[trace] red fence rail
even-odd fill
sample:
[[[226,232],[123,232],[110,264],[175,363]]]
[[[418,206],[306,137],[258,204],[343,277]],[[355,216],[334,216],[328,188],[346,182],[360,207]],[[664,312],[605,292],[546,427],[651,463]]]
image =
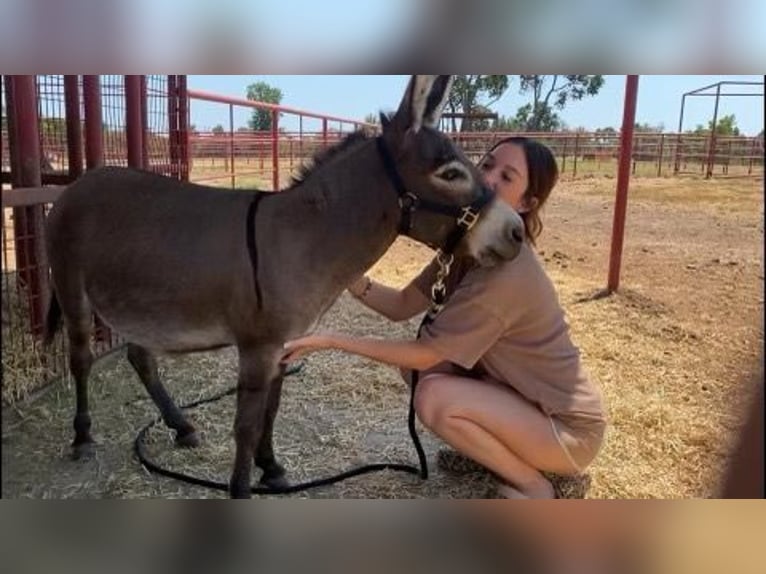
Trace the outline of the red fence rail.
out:
[[[217,95],[193,90],[188,90],[190,112],[193,118],[197,106],[212,105],[219,118],[222,129],[219,133],[190,131],[189,136],[190,163],[191,167],[190,178],[197,182],[228,182],[231,187],[248,186],[277,190],[285,184],[295,169],[311,157],[317,151],[336,142],[348,132],[356,130],[378,130],[375,125],[352,119],[322,114],[294,108]],[[270,130],[256,131],[243,127],[249,115],[257,110],[267,114],[270,120]],[[239,117],[239,125],[235,126],[235,117]]]
[[[204,104],[217,106],[220,130],[193,131],[189,132],[190,176],[193,181],[216,183],[233,187],[241,186],[277,189],[284,185],[297,167],[310,160],[315,152],[338,141],[349,131],[363,129],[375,132],[379,129],[377,125],[285,107],[189,90],[190,109],[193,116],[197,106]],[[763,138],[743,137],[730,137],[667,133],[635,132],[632,142],[631,175],[657,177],[700,174],[705,176],[708,162],[712,158],[713,176],[763,176]],[[557,157],[562,175],[571,178],[604,174],[616,175],[620,148],[620,132],[506,133],[487,131],[483,132],[453,132],[452,136],[472,159],[477,160],[495,141],[511,135],[524,135],[538,139],[549,146]],[[269,130],[255,131],[245,127],[245,114],[261,109],[271,114],[272,124]]]

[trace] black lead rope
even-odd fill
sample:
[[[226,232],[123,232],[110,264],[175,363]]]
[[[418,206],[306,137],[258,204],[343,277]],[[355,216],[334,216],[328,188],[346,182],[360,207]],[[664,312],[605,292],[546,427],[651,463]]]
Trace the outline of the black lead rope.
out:
[[[329,485],[360,475],[386,470],[398,471],[418,475],[423,479],[428,478],[428,469],[424,452],[415,428],[415,416],[413,400],[414,396],[414,385],[413,385],[410,403],[409,416],[409,429],[420,461],[421,469],[416,468],[410,465],[395,463],[380,463],[361,466],[336,475],[296,484],[283,488],[275,488],[263,486],[250,486],[251,493],[260,495],[279,494],[288,494]],[[166,477],[191,484],[225,492],[229,491],[228,483],[214,481],[167,469],[152,461],[148,456],[145,449],[145,438],[149,430],[162,421],[160,416],[141,429],[134,442],[134,451],[140,463],[149,471]],[[179,408],[186,410],[219,400],[236,392],[236,386],[210,397],[192,402]],[[285,375],[295,373],[298,369]]]

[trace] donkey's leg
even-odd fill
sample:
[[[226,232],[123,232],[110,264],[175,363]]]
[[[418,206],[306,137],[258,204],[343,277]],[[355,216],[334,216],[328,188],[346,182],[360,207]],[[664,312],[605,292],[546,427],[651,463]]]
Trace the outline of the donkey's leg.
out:
[[[69,345],[69,367],[76,384],[76,412],[73,423],[75,435],[72,445],[72,457],[76,460],[84,458],[90,458],[93,454],[93,439],[90,432],[91,426],[91,418],[89,412],[88,387],[88,380],[94,358],[90,347],[91,321],[89,311],[83,315],[79,314],[75,317],[69,316],[67,323],[67,330]]]
[[[255,464],[263,470],[260,484],[272,488],[284,488],[290,485],[285,476],[285,468],[277,462],[273,449],[273,425],[279,408],[285,367],[281,366],[278,376],[274,380],[270,387],[265,416],[263,432],[256,451]]]
[[[263,433],[265,417],[271,384],[279,377],[279,352],[282,346],[271,345],[267,346],[239,347],[239,376],[237,392],[237,409],[234,427],[236,450],[233,473],[230,482],[230,494],[232,498],[250,498],[250,488],[252,464]]]
[[[194,427],[183,414],[169,395],[159,378],[157,362],[153,354],[143,347],[130,343],[128,345],[127,357],[153,401],[158,408],[166,425],[176,431],[176,437],[175,441],[178,446],[191,447],[199,446],[200,442]]]

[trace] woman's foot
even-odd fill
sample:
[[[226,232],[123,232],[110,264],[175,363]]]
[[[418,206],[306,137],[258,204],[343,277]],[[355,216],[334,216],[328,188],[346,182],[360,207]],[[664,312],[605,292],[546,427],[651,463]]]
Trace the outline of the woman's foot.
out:
[[[552,484],[543,478],[542,480],[536,483],[522,487],[519,485],[511,485],[502,481],[498,480],[496,487],[496,494],[497,498],[512,499],[552,499],[557,498],[556,492]]]

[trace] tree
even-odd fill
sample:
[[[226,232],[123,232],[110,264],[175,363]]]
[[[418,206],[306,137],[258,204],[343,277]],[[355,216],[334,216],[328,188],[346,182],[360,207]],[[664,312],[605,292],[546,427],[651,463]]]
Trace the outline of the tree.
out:
[[[533,102],[519,109],[517,118],[526,120],[526,129],[530,131],[546,131],[557,128],[561,121],[553,109],[563,110],[569,100],[581,100],[584,96],[595,96],[604,84],[603,75],[520,75],[520,94],[531,93]]]
[[[225,132],[224,128],[221,124],[217,124],[216,126],[211,129],[213,130],[211,130],[213,134],[220,135],[224,133]]]
[[[715,131],[716,135],[725,136],[736,136],[740,135],[740,131],[736,124],[736,119],[734,114],[724,116],[718,120]],[[696,127],[692,133],[696,135],[707,135],[711,133],[713,129],[713,120],[710,120],[706,128],[699,124]]]
[[[562,122],[559,116],[548,106],[538,106],[535,114],[534,104],[526,104],[518,109],[515,117],[513,121],[518,131],[554,131],[559,130],[562,126]]]
[[[268,83],[262,81],[247,86],[246,96],[248,100],[273,104],[280,104],[283,96],[282,91],[278,88],[270,86]],[[256,131],[267,131],[271,130],[272,124],[272,111],[263,109],[254,109],[251,117],[248,123],[249,128]]]
[[[647,122],[643,123],[634,123],[634,131],[642,133],[659,133],[664,132],[665,127],[663,123],[660,123],[654,127]]]
[[[485,112],[491,104],[498,100],[506,91],[510,83],[509,75],[456,75],[449,98],[447,108],[452,114],[457,112],[465,114]],[[462,120],[460,128],[461,132],[474,130],[481,125],[480,120],[475,127],[470,120]],[[457,131],[456,123],[453,117],[452,124],[452,130]]]

